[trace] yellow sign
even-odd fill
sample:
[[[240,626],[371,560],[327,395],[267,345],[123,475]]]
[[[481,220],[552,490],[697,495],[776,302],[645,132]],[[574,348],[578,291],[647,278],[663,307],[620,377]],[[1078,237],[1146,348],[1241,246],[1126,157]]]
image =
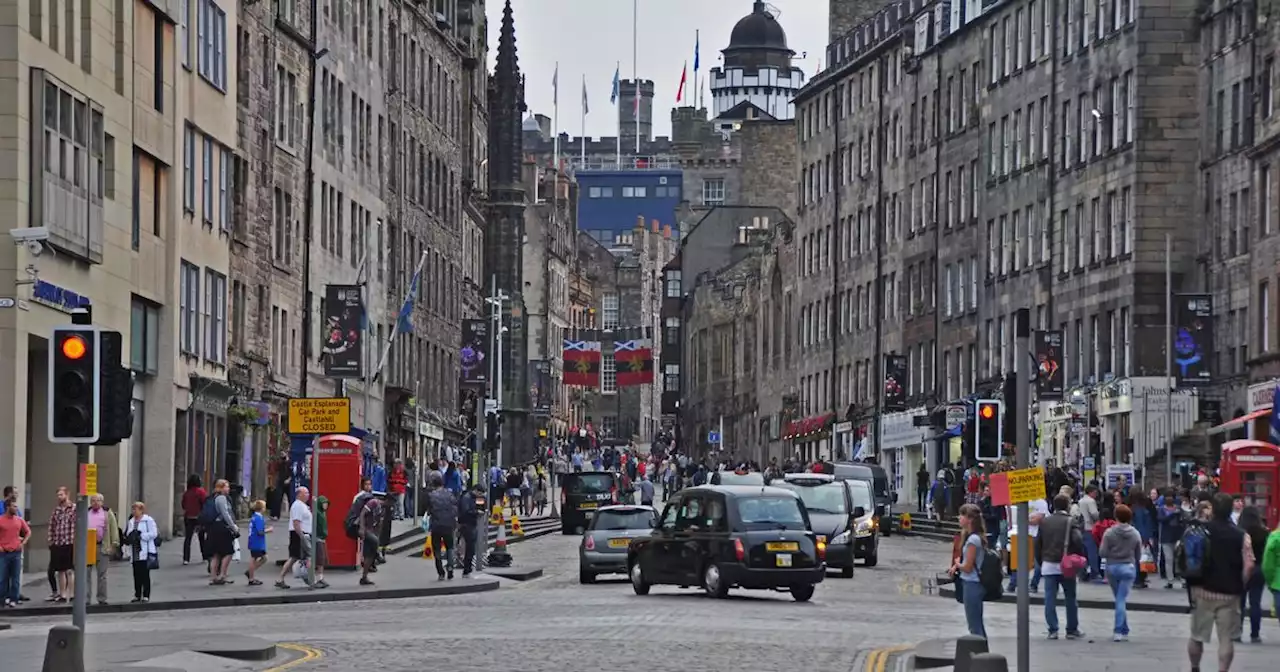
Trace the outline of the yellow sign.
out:
[[[86,559],[86,565],[91,566],[96,565],[97,557],[97,546],[98,548],[97,531],[94,527],[87,530]]]
[[[90,495],[98,493],[98,465],[92,463],[81,465],[80,494],[86,495]]]
[[[1009,499],[1010,504],[1018,504],[1046,498],[1045,474],[1042,467],[1034,467],[1032,468],[1024,469],[1007,472]]]
[[[298,435],[345,434],[351,431],[350,410],[350,398],[294,398],[289,400],[288,419],[288,433]]]

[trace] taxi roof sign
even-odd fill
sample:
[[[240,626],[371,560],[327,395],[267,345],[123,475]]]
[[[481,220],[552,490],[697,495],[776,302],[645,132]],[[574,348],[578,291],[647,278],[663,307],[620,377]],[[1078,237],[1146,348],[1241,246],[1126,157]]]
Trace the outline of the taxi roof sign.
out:
[[[291,435],[345,434],[351,432],[350,409],[350,399],[343,397],[337,398],[289,398],[288,430]]]

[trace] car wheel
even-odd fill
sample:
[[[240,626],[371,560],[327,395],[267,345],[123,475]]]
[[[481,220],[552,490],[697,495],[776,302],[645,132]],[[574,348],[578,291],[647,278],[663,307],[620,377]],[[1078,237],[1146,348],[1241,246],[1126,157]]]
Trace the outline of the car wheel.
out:
[[[579,576],[579,582],[582,584],[592,584],[596,582],[596,575],[593,573],[584,569],[580,569]]]
[[[851,564],[851,566],[847,567],[841,569],[841,577],[846,579],[850,579],[854,577],[854,568]]]
[[[811,599],[815,591],[815,585],[801,585],[799,586],[793,586],[790,588],[790,592],[794,600],[798,602],[806,602]]]
[[[875,567],[878,563],[878,544],[877,547],[872,549],[872,551],[865,557],[864,563],[866,567]]]
[[[640,568],[640,561],[638,557],[636,560],[631,563],[631,570],[627,572],[631,577],[631,589],[636,591],[636,595],[648,595],[650,586],[648,581],[644,577],[644,573]]]
[[[715,563],[710,563],[704,568],[703,577],[703,587],[707,595],[716,598],[721,598],[726,597],[729,591],[729,587],[724,580],[719,566]]]

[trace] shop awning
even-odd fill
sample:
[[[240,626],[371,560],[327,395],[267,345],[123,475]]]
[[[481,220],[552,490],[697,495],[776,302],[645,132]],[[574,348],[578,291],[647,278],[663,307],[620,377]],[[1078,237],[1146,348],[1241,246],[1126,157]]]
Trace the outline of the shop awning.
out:
[[[925,438],[924,441],[929,442],[959,437],[962,433],[962,426],[958,425],[950,428],[936,435]]]
[[[1254,420],[1270,416],[1273,408],[1267,407],[1230,420],[1206,430],[1208,435],[1217,435],[1235,430]]]
[[[784,430],[782,438],[788,440],[800,438],[827,430],[835,419],[835,413],[825,414],[807,417],[788,423]]]

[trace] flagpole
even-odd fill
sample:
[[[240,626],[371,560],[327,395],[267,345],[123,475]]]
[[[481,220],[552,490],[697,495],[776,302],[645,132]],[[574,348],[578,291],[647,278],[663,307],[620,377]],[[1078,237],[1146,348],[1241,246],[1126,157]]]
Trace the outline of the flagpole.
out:
[[[620,61],[617,61],[615,72],[615,103],[617,115],[616,150],[616,169],[621,170],[621,127],[622,123],[621,118],[621,99],[620,84],[618,84],[618,74],[620,71]]]
[[[582,84],[582,91],[583,97],[582,104],[581,127],[581,138],[580,163],[585,169],[586,161],[586,132],[585,128],[587,112],[587,99],[586,94],[587,92],[584,73]]]
[[[401,319],[406,305],[411,308],[411,302],[416,300],[417,294],[416,287],[429,252],[425,250],[421,256],[411,280],[412,285],[406,295],[406,299],[396,317],[395,323],[386,343],[380,359],[371,379],[376,381],[381,374],[388,360],[391,348],[400,330]]]
[[[558,187],[558,176],[560,164],[560,136],[558,122],[558,60],[555,66],[555,74],[553,78],[553,131],[554,135],[553,150],[553,170],[556,176],[556,183]],[[558,195],[558,188],[556,188],[553,194],[553,203]]]
[[[634,110],[636,135],[635,150],[637,157],[640,153],[640,110],[641,86],[638,77],[638,0],[633,0],[633,78],[635,82],[635,95]]]

